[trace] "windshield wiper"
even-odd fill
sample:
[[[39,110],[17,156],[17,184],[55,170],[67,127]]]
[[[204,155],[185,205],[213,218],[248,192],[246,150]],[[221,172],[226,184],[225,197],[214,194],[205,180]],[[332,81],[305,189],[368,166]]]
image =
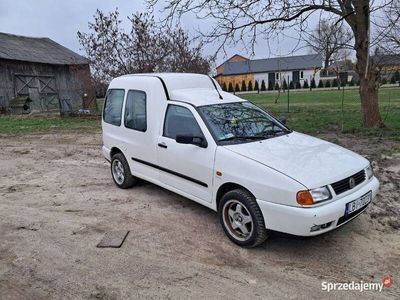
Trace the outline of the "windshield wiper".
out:
[[[256,135],[254,136],[235,136],[224,138],[219,140],[219,142],[223,141],[227,141],[239,139],[247,139],[252,140],[261,139],[265,138],[262,136]]]
[[[291,130],[283,129],[281,130],[268,130],[257,134],[253,136],[233,136],[225,138],[219,140],[219,142],[224,141],[228,141],[240,139],[254,140],[263,139],[268,137],[275,136],[278,134],[282,133],[285,134],[293,132]]]
[[[267,130],[262,132],[256,135],[259,136],[276,136],[278,134],[284,133],[283,134],[291,133],[293,131],[286,129],[282,129],[278,130]]]

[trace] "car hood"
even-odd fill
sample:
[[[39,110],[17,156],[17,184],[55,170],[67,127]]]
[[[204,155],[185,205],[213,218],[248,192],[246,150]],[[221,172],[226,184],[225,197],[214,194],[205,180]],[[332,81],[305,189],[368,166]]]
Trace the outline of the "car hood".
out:
[[[285,135],[264,140],[247,143],[232,145],[226,145],[224,147],[242,156],[246,157],[278,171],[292,178],[310,189],[330,184],[352,175],[368,166],[368,161],[361,156],[353,152],[342,147],[320,139],[296,132]]]

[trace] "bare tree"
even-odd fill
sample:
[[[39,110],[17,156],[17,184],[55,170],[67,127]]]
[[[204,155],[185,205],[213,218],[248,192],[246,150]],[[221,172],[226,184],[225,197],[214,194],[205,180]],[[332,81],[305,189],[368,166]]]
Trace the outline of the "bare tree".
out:
[[[94,16],[94,22],[88,22],[89,33],[77,32],[79,41],[91,62],[93,77],[99,83],[109,82],[113,77],[124,74],[166,71],[209,73],[211,68],[211,58],[202,56],[203,44],[200,40],[197,45],[189,38],[188,33],[177,27],[173,29],[166,27],[159,26],[151,15],[138,13],[128,17],[130,32],[126,34],[122,28],[118,10],[106,14],[98,9]]]
[[[400,0],[395,0],[397,1],[393,1],[392,5],[387,6],[384,10],[384,13],[381,21],[378,25],[378,36],[376,45],[387,53],[390,54],[400,54]]]
[[[360,78],[360,96],[364,127],[375,127],[383,125],[378,106],[378,74],[379,70],[375,67],[370,58],[370,50],[371,16],[398,0],[383,0],[379,1],[361,0],[256,0],[249,1],[245,0],[175,0],[167,2],[164,7],[167,14],[165,21],[171,22],[187,14],[195,14],[199,18],[215,21],[211,30],[201,34],[207,42],[219,43],[219,50],[240,43],[244,46],[249,45],[254,53],[254,46],[259,36],[263,37],[267,40],[282,33],[286,28],[297,28],[301,39],[308,26],[308,21],[311,16],[317,13],[326,13],[337,22],[346,22],[352,32],[354,43],[353,47],[357,56],[356,70]],[[149,7],[154,8],[162,0],[147,0]]]
[[[339,54],[339,52],[349,46],[349,44],[353,38],[352,34],[349,29],[344,26],[340,23],[336,23],[335,21],[330,21],[326,19],[321,19],[317,27],[312,32],[305,40],[307,45],[314,51],[321,54],[324,60],[324,67],[327,68],[332,60],[336,58]]]
[[[170,55],[168,55],[160,66],[158,71],[189,72],[207,74],[211,72],[211,66],[213,63],[212,57],[203,57],[203,42],[199,41],[196,46],[186,32],[180,28],[168,32],[169,50]]]

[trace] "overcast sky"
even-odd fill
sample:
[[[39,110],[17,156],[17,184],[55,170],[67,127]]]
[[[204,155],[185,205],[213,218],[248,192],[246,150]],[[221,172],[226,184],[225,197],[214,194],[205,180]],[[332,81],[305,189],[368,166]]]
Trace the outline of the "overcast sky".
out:
[[[120,12],[120,16],[124,18],[134,12],[139,11],[145,11],[145,6],[142,0],[64,0],[60,1],[48,0],[0,0],[0,32],[3,32],[36,37],[48,37],[78,53],[84,54],[81,49],[76,36],[77,31],[87,32],[87,26],[88,22],[93,20],[93,15],[97,8],[106,12],[113,11],[117,6]],[[273,46],[269,49],[266,42],[260,38],[256,49],[254,58],[260,58],[273,57],[277,55],[287,55],[294,46],[295,41],[285,38],[269,44]],[[180,25],[185,29],[193,33],[195,28],[209,26],[203,22],[197,21],[193,18],[186,18]],[[227,49],[228,57],[236,53],[248,56],[241,47]],[[205,50],[206,54],[211,54],[215,50],[214,46],[208,45]],[[217,63],[221,63],[226,58],[222,54],[217,58]],[[308,49],[303,49],[295,54],[304,54],[308,52]],[[160,16],[156,14],[156,19]]]

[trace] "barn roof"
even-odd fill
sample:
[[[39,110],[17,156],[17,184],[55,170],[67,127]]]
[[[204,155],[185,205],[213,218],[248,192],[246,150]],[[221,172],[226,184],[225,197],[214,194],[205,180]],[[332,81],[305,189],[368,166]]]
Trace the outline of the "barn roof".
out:
[[[16,60],[21,61],[40,63],[62,65],[74,65],[87,64],[90,62],[85,58],[48,38],[38,38],[14,35],[5,33],[0,33],[0,59]]]
[[[309,55],[293,56],[262,59],[251,60],[234,62],[226,62],[224,65],[224,70],[222,74],[225,75],[243,74],[250,73],[261,73],[277,71],[298,70],[303,70],[315,68],[315,67],[320,68],[322,67],[322,58],[320,54],[313,54]]]

